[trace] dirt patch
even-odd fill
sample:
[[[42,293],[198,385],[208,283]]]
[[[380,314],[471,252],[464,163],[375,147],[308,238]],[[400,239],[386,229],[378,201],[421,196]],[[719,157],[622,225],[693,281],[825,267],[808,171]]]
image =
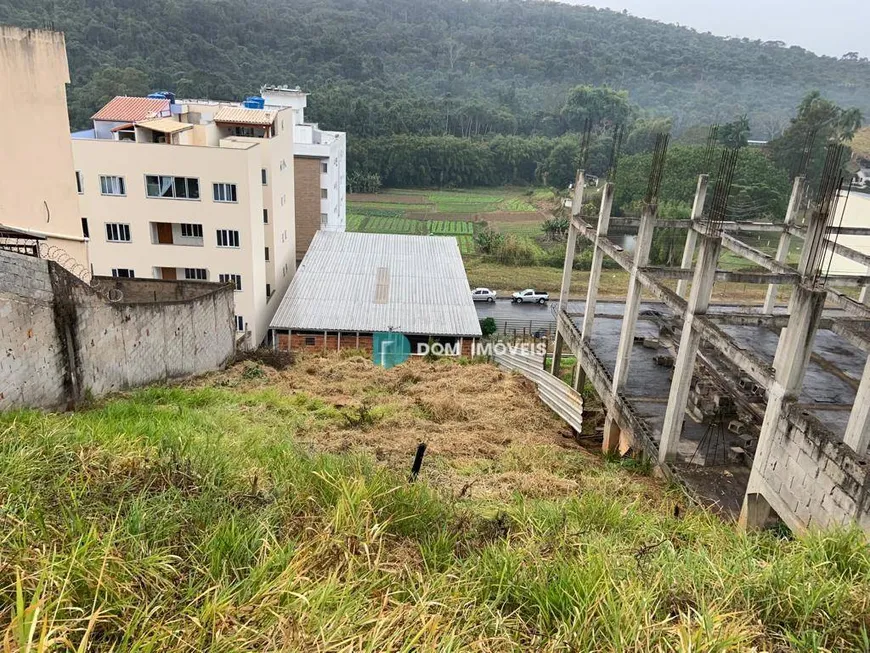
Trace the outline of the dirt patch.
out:
[[[417,204],[431,204],[429,198],[423,195],[376,194],[351,193],[347,195],[347,202],[358,202],[362,203],[369,202],[374,203]]]
[[[250,361],[200,379],[199,384],[235,387],[239,390],[269,388],[291,395],[303,394],[335,409],[337,417],[295,434],[296,439],[319,451],[339,452],[362,451],[373,455],[378,461],[403,474],[409,472],[418,443],[426,441],[428,449],[421,476],[454,496],[481,498],[505,498],[516,492],[535,497],[562,496],[576,492],[580,486],[571,474],[579,465],[600,465],[599,457],[580,448],[570,437],[570,429],[538,399],[534,385],[523,377],[488,364],[460,365],[454,362],[414,359],[387,371],[377,367],[362,355],[300,355],[294,364],[281,372],[264,366],[262,373],[253,372]],[[341,419],[347,413],[352,419]]]

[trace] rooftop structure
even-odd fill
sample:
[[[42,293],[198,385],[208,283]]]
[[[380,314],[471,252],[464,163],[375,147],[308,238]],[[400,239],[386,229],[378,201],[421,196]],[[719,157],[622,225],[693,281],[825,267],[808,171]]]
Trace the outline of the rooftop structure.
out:
[[[450,340],[467,339],[469,349],[472,340],[481,336],[479,321],[470,294],[467,278],[456,239],[444,237],[330,232],[317,233],[270,325],[279,337],[272,340],[287,350],[291,345],[289,335],[312,338],[310,346],[324,346],[323,341],[312,340],[326,333],[335,337],[337,346],[343,333],[346,346],[355,346],[360,335],[368,345],[374,332],[397,331],[417,340],[443,336]]]

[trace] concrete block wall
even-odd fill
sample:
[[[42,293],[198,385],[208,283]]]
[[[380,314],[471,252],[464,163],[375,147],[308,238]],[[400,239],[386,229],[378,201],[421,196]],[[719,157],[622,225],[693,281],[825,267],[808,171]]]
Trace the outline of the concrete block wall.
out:
[[[235,351],[234,305],[232,287],[212,285],[211,290],[192,299],[138,303],[126,302],[112,303],[57,264],[0,250],[0,336],[3,355],[0,364],[0,409],[23,407],[55,408],[73,404],[89,393],[95,396],[172,378],[183,377],[217,369],[226,363]]]
[[[47,262],[36,258],[8,253],[0,250],[0,409],[22,406],[57,406],[65,403],[67,392],[64,381],[65,360],[54,320],[53,293]]]
[[[772,450],[777,453],[771,456],[762,471],[762,477],[767,487],[775,496],[766,498],[790,527],[804,530],[856,523],[870,532],[870,507],[868,461],[856,454],[811,416],[792,406],[784,414],[779,422]]]

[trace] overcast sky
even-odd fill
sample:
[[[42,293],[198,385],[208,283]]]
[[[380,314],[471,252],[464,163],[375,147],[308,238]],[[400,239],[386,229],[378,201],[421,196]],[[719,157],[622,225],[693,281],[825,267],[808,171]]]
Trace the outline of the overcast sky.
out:
[[[867,4],[849,0],[791,0],[787,2],[780,0],[561,0],[573,4],[582,4],[621,11],[625,9],[634,15],[682,25],[721,36],[747,37],[753,39],[785,41],[788,45],[798,45],[816,53],[838,57],[849,51],[857,51],[863,56],[870,56],[870,11]]]

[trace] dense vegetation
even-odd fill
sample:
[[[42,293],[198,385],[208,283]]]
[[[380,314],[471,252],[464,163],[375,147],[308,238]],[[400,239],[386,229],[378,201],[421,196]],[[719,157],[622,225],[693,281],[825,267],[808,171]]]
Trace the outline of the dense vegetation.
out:
[[[417,361],[384,372],[364,358],[305,360],[288,378],[254,365],[223,377],[211,387],[142,390],[75,414],[7,413],[0,415],[0,631],[6,650],[155,651],[590,651],[867,650],[870,601],[870,558],[860,533],[818,533],[792,540],[773,533],[743,535],[707,511],[689,507],[674,516],[674,505],[685,499],[616,461],[605,461],[558,443],[529,447],[499,445],[512,421],[493,410],[484,435],[470,429],[487,415],[477,405],[493,401],[493,384],[514,394],[500,395],[506,409],[538,401],[510,376],[486,365],[459,366]],[[414,449],[409,445],[393,467],[364,455],[313,453],[299,440],[373,445],[391,461],[392,442],[410,427],[433,436],[421,482],[409,485],[403,477]],[[371,426],[366,432],[344,420],[349,395],[372,400]],[[455,459],[450,459],[439,434],[463,428],[488,445],[469,448],[457,434]],[[446,401],[428,391],[415,408],[395,410],[402,393],[431,381]],[[519,487],[512,493],[476,494],[494,478]],[[527,432],[552,419],[539,407],[521,426]],[[429,483],[460,472],[453,492]],[[487,461],[477,450],[494,451]]]
[[[806,91],[817,89],[840,105],[870,109],[870,64],[865,60],[833,59],[780,43],[721,38],[606,10],[552,3],[473,0],[233,0],[163,0],[148,3],[123,0],[0,0],[0,22],[36,27],[50,24],[66,32],[72,81],[70,99],[74,126],[82,126],[95,108],[112,95],[166,88],[188,97],[239,98],[266,83],[299,84],[311,91],[311,117],[329,127],[343,129],[362,137],[404,133],[465,135],[492,132],[558,136],[569,126],[572,116],[561,114],[568,90],[581,83],[627,90],[631,101],[647,111],[674,117],[676,128],[730,119],[747,112],[757,138],[776,135]]]

